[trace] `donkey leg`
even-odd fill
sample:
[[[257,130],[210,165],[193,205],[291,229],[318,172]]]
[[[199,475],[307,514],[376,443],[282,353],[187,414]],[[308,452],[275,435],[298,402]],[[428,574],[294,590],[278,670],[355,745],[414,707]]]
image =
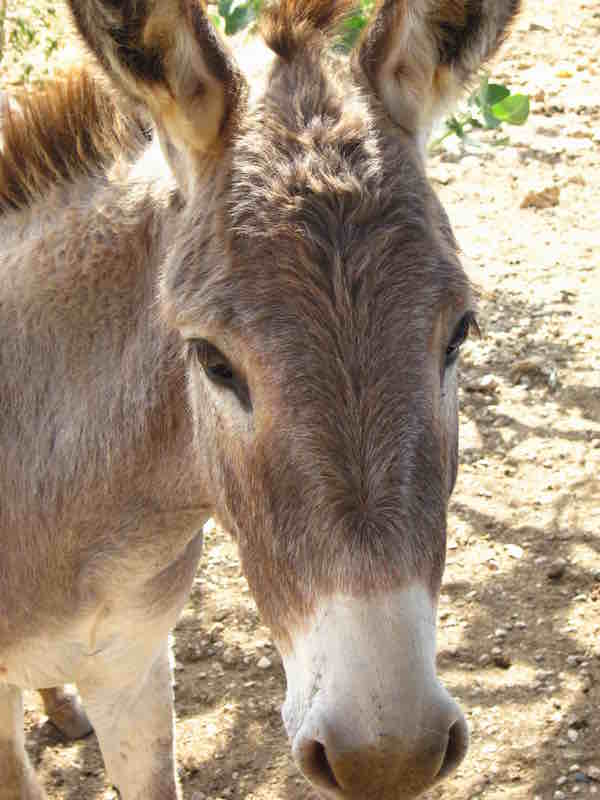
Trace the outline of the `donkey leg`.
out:
[[[90,734],[93,729],[91,724],[76,692],[68,690],[64,687],[55,687],[51,689],[43,689],[39,691],[43,701],[45,712],[54,726],[67,738],[72,740],[83,738]]]
[[[145,660],[141,663],[128,663],[124,672],[120,671],[114,663],[109,665],[106,672],[96,680],[78,684],[82,698],[96,732],[105,763],[108,779],[119,789],[121,800],[182,800],[176,776],[174,750],[174,717],[172,680],[167,641],[148,660],[148,652],[144,653]]]
[[[22,691],[14,686],[0,683],[0,800],[44,800],[45,795],[37,781],[25,750],[24,741]]]

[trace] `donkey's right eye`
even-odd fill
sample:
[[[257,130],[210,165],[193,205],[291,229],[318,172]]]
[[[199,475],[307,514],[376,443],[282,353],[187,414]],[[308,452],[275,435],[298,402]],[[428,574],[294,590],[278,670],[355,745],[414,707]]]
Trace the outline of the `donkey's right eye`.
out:
[[[243,407],[247,410],[251,408],[248,388],[246,382],[237,375],[229,359],[211,343],[203,339],[191,339],[186,342],[186,354],[188,360],[193,360],[200,365],[207,377],[212,383],[230,390],[235,394]]]
[[[226,383],[233,381],[234,377],[234,371],[230,362],[216,347],[206,340],[202,339],[188,340],[187,347],[188,357],[195,359],[203,369],[208,377],[215,382]]]

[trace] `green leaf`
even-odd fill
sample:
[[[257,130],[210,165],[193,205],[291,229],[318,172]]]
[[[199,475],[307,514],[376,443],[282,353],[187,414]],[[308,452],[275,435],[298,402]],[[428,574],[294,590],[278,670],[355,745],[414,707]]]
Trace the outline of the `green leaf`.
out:
[[[486,86],[485,93],[482,99],[485,106],[492,106],[499,103],[510,95],[510,91],[505,85],[489,83]]]
[[[495,129],[499,127],[502,123],[499,119],[495,117],[490,108],[485,108],[482,113],[484,119],[485,127],[488,129]]]
[[[501,101],[493,105],[490,110],[495,118],[503,122],[515,125],[521,125],[525,123],[528,118],[530,109],[529,97],[527,95],[517,94],[513,95],[511,94]]]
[[[242,30],[252,23],[256,18],[256,8],[253,0],[219,0],[218,5],[218,9],[219,15],[225,20],[225,34],[232,35]]]

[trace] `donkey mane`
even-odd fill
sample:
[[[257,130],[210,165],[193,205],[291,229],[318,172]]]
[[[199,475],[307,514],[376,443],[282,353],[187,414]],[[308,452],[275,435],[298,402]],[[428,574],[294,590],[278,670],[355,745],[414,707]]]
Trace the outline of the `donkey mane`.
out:
[[[51,187],[71,181],[80,176],[92,176],[101,174],[121,156],[134,155],[146,141],[144,123],[141,112],[126,112],[104,80],[87,69],[81,69],[70,73],[63,79],[50,84],[41,91],[20,94],[16,98],[16,108],[6,101],[0,121],[0,215],[30,206],[34,200],[43,196]]]

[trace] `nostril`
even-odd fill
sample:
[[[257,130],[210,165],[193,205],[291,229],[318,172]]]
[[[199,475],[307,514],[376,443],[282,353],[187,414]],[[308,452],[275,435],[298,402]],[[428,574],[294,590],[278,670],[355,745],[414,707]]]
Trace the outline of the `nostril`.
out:
[[[462,718],[453,723],[449,730],[448,737],[448,741],[445,754],[444,759],[436,778],[440,779],[450,774],[462,761],[468,749],[468,729],[465,720]]]
[[[298,748],[296,753],[301,770],[308,780],[318,787],[325,789],[339,789],[340,787],[327,757],[326,750],[323,744],[315,740],[305,740]]]

